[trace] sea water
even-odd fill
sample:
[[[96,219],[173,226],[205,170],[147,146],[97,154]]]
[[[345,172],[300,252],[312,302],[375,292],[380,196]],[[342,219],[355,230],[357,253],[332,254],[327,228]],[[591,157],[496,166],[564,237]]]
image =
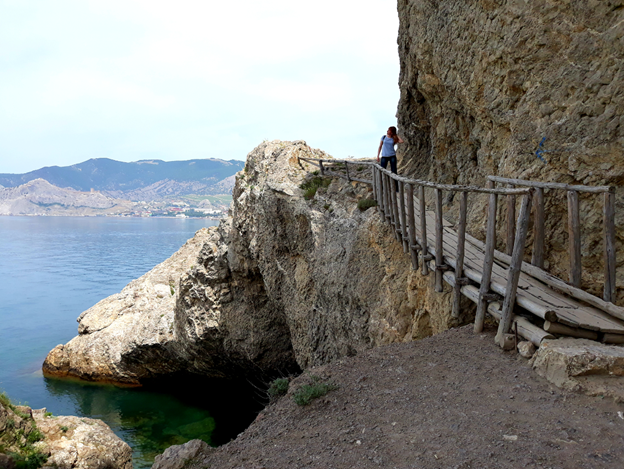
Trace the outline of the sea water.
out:
[[[123,439],[133,447],[134,469],[150,467],[154,457],[169,446],[200,438],[214,446],[227,441],[248,425],[261,405],[246,388],[238,383],[204,380],[186,376],[154,383],[144,388],[126,388],[42,377],[41,366],[47,353],[57,345],[68,341],[77,334],[77,316],[100,300],[119,291],[132,280],[139,277],[173,254],[199,229],[217,223],[206,219],[79,217],[0,217],[0,391],[6,392],[13,401],[37,408],[45,407],[55,415],[73,415],[102,419]]]

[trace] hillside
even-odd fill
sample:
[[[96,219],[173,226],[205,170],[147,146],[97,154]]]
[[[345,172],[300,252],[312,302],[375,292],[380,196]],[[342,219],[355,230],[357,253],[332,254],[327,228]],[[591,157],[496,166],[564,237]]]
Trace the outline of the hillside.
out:
[[[146,160],[128,163],[105,158],[97,158],[67,167],[52,166],[43,168],[23,174],[0,174],[0,186],[16,187],[36,179],[43,179],[55,186],[86,192],[93,190],[99,191],[108,196],[136,201],[141,200],[158,200],[166,197],[192,194],[203,195],[229,194],[233,186],[233,175],[244,167],[244,162],[236,160],[201,159],[167,162],[160,160]]]
[[[59,188],[42,179],[36,179],[17,187],[9,188],[0,188],[0,215],[41,215],[56,216],[60,215],[69,216],[116,215],[131,210],[135,204],[126,200],[115,199],[97,192],[81,192],[70,189]]]

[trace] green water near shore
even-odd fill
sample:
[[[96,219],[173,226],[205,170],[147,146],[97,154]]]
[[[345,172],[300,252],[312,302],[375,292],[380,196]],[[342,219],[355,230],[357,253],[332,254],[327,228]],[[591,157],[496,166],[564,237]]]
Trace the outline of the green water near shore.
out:
[[[111,426],[122,439],[132,444],[134,469],[150,468],[155,457],[171,445],[182,444],[192,439],[201,439],[213,446],[218,446],[233,438],[251,423],[262,406],[263,396],[246,382],[219,380],[188,376],[176,376],[159,380],[141,388],[121,388],[111,385],[92,384],[73,380],[45,379],[45,386],[48,393],[62,400],[69,399],[73,402],[78,414],[101,419]]]

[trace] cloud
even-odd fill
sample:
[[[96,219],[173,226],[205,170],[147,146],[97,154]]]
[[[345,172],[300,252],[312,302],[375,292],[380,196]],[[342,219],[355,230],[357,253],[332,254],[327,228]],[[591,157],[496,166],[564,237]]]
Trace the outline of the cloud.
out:
[[[224,2],[188,0],[167,1],[149,0],[58,0],[54,2],[31,0],[0,1],[0,150],[0,172],[22,172],[53,164],[73,164],[92,157],[104,156],[130,162],[150,155],[167,160],[208,157],[244,159],[246,153],[265,138],[303,139],[338,156],[373,156],[379,135],[393,122],[398,98],[397,12],[394,3],[383,0],[360,2],[349,0],[298,2],[280,0]]]

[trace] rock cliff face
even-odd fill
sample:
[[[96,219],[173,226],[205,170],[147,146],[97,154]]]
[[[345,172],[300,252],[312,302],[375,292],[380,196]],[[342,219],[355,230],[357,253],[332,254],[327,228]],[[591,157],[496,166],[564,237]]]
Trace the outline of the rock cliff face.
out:
[[[314,168],[298,162],[298,156],[329,157],[322,152],[310,149],[304,142],[271,142],[261,144],[248,155],[244,172],[238,173],[230,216],[217,228],[202,230],[173,257],[127,287],[121,293],[107,298],[80,316],[79,337],[52,350],[43,366],[46,374],[75,376],[88,379],[137,384],[143,379],[181,370],[217,377],[270,372],[325,363],[339,357],[356,354],[361,348],[424,337],[451,327],[449,294],[437,294],[427,287],[433,276],[424,277],[410,269],[409,259],[373,208],[361,213],[356,202],[369,194],[369,186],[336,179],[326,188],[320,188],[312,200],[306,200],[299,186]]]
[[[618,259],[621,266],[624,260],[624,129],[624,10],[622,1],[587,2],[578,0],[566,1],[475,0],[465,1],[398,0],[400,26],[398,42],[401,67],[399,82],[401,96],[397,112],[400,129],[407,143],[399,156],[400,170],[445,183],[484,183],[487,175],[577,184],[620,186],[617,193]],[[597,291],[602,281],[601,223],[602,199],[595,196],[581,196],[581,218],[583,222],[583,249],[584,286]],[[551,272],[567,279],[565,272],[568,264],[565,193],[546,193],[547,215],[547,262]],[[484,200],[476,201],[474,229],[482,229],[485,211],[481,210]],[[544,160],[538,159],[535,153],[543,137]],[[620,269],[617,285],[624,285],[624,270]],[[619,289],[619,302],[624,301],[624,290]]]

